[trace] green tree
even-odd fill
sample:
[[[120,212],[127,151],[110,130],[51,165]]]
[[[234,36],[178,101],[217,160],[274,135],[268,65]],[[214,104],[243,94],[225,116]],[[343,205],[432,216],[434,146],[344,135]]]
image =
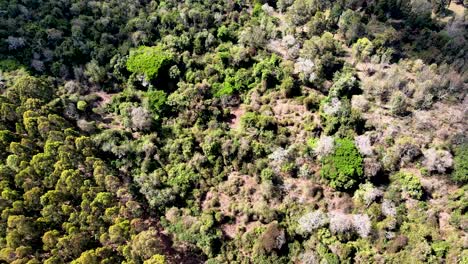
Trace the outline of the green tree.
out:
[[[371,54],[372,56],[374,51],[374,47],[373,43],[367,38],[365,37],[363,38],[359,38],[355,44],[353,44],[352,49],[352,54],[354,58],[358,61],[369,61],[371,56]]]
[[[464,183],[468,182],[468,144],[463,144],[455,148],[454,169],[452,173],[452,178],[455,182]]]
[[[322,167],[320,171],[321,176],[330,181],[330,186],[340,190],[349,190],[354,188],[362,180],[363,172],[362,164],[363,160],[354,144],[352,140],[345,138],[341,139],[335,139],[335,144],[333,152],[329,155],[324,157],[321,161],[322,163]]]
[[[127,69],[131,72],[139,74],[143,74],[148,81],[154,80],[159,74],[161,69],[168,66],[173,62],[174,58],[174,54],[171,52],[166,50],[161,46],[154,46],[152,47],[144,46],[139,47],[139,48],[131,50],[129,57],[127,61]]]
[[[364,34],[364,27],[361,21],[361,15],[356,11],[350,10],[352,9],[347,9],[340,17],[338,24],[339,29],[340,33],[344,36],[346,40],[348,45],[354,42],[361,36]]]
[[[423,191],[421,183],[418,177],[410,173],[403,172],[400,172],[393,174],[390,178],[397,188],[403,192],[406,195],[414,199],[419,199],[423,196]]]

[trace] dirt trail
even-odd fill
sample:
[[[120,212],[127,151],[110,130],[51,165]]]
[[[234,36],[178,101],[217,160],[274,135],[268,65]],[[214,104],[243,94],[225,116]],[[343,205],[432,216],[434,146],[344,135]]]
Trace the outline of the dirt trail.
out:
[[[236,129],[240,127],[240,124],[241,118],[245,112],[243,105],[239,105],[241,106],[236,107],[231,110],[231,114],[234,116],[231,120],[229,125],[231,129]]]
[[[115,94],[110,94],[106,92],[102,91],[99,91],[94,93],[99,96],[101,99],[100,103],[99,101],[99,106],[102,107],[106,105],[111,102],[112,98]]]

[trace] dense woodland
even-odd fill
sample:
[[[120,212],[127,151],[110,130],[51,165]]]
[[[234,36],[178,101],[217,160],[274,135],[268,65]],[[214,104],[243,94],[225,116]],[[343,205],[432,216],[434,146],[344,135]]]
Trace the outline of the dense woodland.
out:
[[[165,0],[117,0],[95,1],[73,0],[0,0],[0,263],[24,264],[72,264],[253,263],[468,263],[468,127],[467,0]]]

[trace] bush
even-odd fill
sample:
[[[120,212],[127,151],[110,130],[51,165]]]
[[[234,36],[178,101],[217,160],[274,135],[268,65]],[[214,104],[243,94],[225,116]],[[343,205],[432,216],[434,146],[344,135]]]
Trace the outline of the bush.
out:
[[[452,178],[455,182],[464,183],[468,182],[468,144],[463,144],[455,149],[454,168],[453,172],[452,173]]]
[[[140,74],[144,74],[147,80],[151,80],[155,79],[158,75],[161,68],[166,66],[172,62],[174,56],[171,52],[165,51],[161,46],[157,46],[151,47],[143,46],[131,51],[129,57],[127,61],[127,69],[131,72]]]
[[[310,144],[313,148],[314,149],[314,153],[319,157],[327,156],[328,155],[333,151],[335,142],[334,141],[333,137],[329,136],[324,136],[314,142],[311,141]]]
[[[408,104],[406,96],[401,92],[397,91],[392,94],[391,100],[390,98],[390,110],[393,115],[398,116],[404,116],[409,113],[408,112]]]
[[[373,53],[374,49],[373,43],[367,38],[364,37],[364,38],[357,39],[359,40],[352,46],[352,51],[353,57],[359,61],[368,61]]]
[[[166,263],[166,261],[165,256],[158,254],[154,255],[150,258],[151,259],[145,260],[144,264],[162,264]]]
[[[334,84],[330,89],[329,96],[334,97],[345,97],[350,98],[354,95],[361,93],[360,84],[359,80],[354,70],[350,68],[344,68],[343,71],[336,73],[334,77]]]
[[[321,176],[329,180],[331,187],[341,190],[349,190],[355,187],[360,182],[363,172],[362,164],[363,160],[352,140],[345,138],[343,139],[335,139],[335,147],[333,153],[322,159],[322,167],[320,172]]]
[[[307,110],[312,111],[316,111],[319,109],[320,105],[320,101],[321,99],[319,95],[317,94],[312,94],[305,98],[304,99],[304,104]]]
[[[250,128],[250,127],[259,129],[260,130],[275,130],[277,127],[276,121],[274,117],[270,116],[268,116],[253,112],[248,112],[243,115],[241,119],[241,123],[244,128]]]
[[[408,196],[414,199],[420,199],[422,196],[423,192],[420,180],[415,176],[409,173],[401,172],[400,172],[391,176],[390,178],[403,193]]]
[[[155,90],[153,91],[149,91],[145,93],[146,100],[148,107],[148,109],[152,110],[155,114],[159,113],[163,108],[163,107],[167,100],[167,97],[165,92],[159,90]]]
[[[78,101],[77,105],[77,109],[81,111],[85,111],[88,105],[86,101],[79,100],[81,101]]]
[[[6,59],[4,60],[0,60],[0,71],[6,71],[6,72],[15,70],[21,68],[21,64],[17,61],[12,59]]]
[[[150,114],[149,111],[142,107],[136,107],[138,108],[133,108],[131,112],[131,118],[132,128],[135,130],[145,130],[149,129],[152,123],[152,119]]]

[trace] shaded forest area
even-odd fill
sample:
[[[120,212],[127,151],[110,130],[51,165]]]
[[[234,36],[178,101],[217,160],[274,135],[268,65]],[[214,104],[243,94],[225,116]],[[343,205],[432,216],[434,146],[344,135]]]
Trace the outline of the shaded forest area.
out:
[[[101,263],[153,264],[178,263],[468,263],[468,198],[467,83],[467,1],[457,0],[253,0],[119,1],[47,0],[0,0],[0,262],[20,264]]]

